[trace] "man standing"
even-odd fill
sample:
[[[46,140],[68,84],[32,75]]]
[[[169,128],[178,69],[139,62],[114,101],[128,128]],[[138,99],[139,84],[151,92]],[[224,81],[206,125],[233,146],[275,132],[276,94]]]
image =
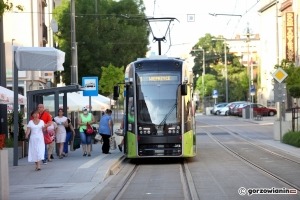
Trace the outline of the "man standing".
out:
[[[50,123],[47,122],[52,121],[52,117],[51,116],[45,109],[43,104],[39,104],[38,106],[39,118],[40,119],[44,121],[45,127],[46,128],[48,127]],[[47,164],[48,154],[47,149],[47,145],[45,145],[45,156],[43,162],[43,164]]]

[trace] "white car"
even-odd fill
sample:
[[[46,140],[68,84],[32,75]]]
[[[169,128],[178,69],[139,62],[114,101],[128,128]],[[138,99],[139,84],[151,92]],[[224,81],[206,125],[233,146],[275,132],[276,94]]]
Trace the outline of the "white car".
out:
[[[220,109],[226,106],[228,103],[218,103],[217,105],[216,103],[211,111],[211,114],[218,115],[220,114]]]
[[[229,112],[229,106],[224,106],[226,107],[222,107],[219,111],[219,115],[221,115],[228,116]]]

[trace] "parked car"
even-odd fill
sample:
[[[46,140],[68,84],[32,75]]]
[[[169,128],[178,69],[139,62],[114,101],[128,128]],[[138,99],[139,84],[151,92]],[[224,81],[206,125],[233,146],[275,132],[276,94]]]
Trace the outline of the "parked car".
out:
[[[228,104],[229,106],[228,115],[233,115],[233,110],[235,106],[241,103],[246,103],[246,101],[234,101],[236,102],[232,102]]]
[[[248,104],[243,107],[239,108],[238,115],[241,116],[242,116],[242,113],[243,109],[249,109],[251,105],[251,108],[253,108],[253,112],[254,116],[258,115],[265,116],[273,116],[277,114],[277,110],[274,108],[267,107],[260,104],[254,103],[250,103],[252,104]]]
[[[221,115],[228,116],[229,110],[229,106],[227,103],[227,105],[223,107],[218,111],[220,111],[219,115]]]
[[[220,114],[220,109],[226,106],[228,103],[218,103],[217,105],[216,103],[211,111],[211,114],[218,115]]]
[[[249,104],[247,103],[249,102],[236,102],[232,107],[229,112],[230,112],[230,115],[237,116],[239,116],[239,109]]]

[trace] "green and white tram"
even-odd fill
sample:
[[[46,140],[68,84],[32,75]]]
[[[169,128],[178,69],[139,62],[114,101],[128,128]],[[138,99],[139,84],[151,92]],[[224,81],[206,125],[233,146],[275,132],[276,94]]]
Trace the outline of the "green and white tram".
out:
[[[124,128],[124,152],[127,158],[165,157],[194,157],[196,154],[196,140],[193,97],[193,74],[184,63],[181,59],[160,56],[153,58],[147,58],[139,59],[131,63],[126,67],[125,76]],[[114,89],[114,98],[117,99],[119,89],[117,85]]]

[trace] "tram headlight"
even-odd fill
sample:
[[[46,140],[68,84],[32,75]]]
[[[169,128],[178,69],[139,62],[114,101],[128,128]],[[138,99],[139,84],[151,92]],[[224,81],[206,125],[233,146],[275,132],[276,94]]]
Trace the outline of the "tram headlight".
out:
[[[138,130],[139,130],[139,134],[144,135],[148,134],[149,136],[151,133],[151,129],[148,127],[139,127]]]

